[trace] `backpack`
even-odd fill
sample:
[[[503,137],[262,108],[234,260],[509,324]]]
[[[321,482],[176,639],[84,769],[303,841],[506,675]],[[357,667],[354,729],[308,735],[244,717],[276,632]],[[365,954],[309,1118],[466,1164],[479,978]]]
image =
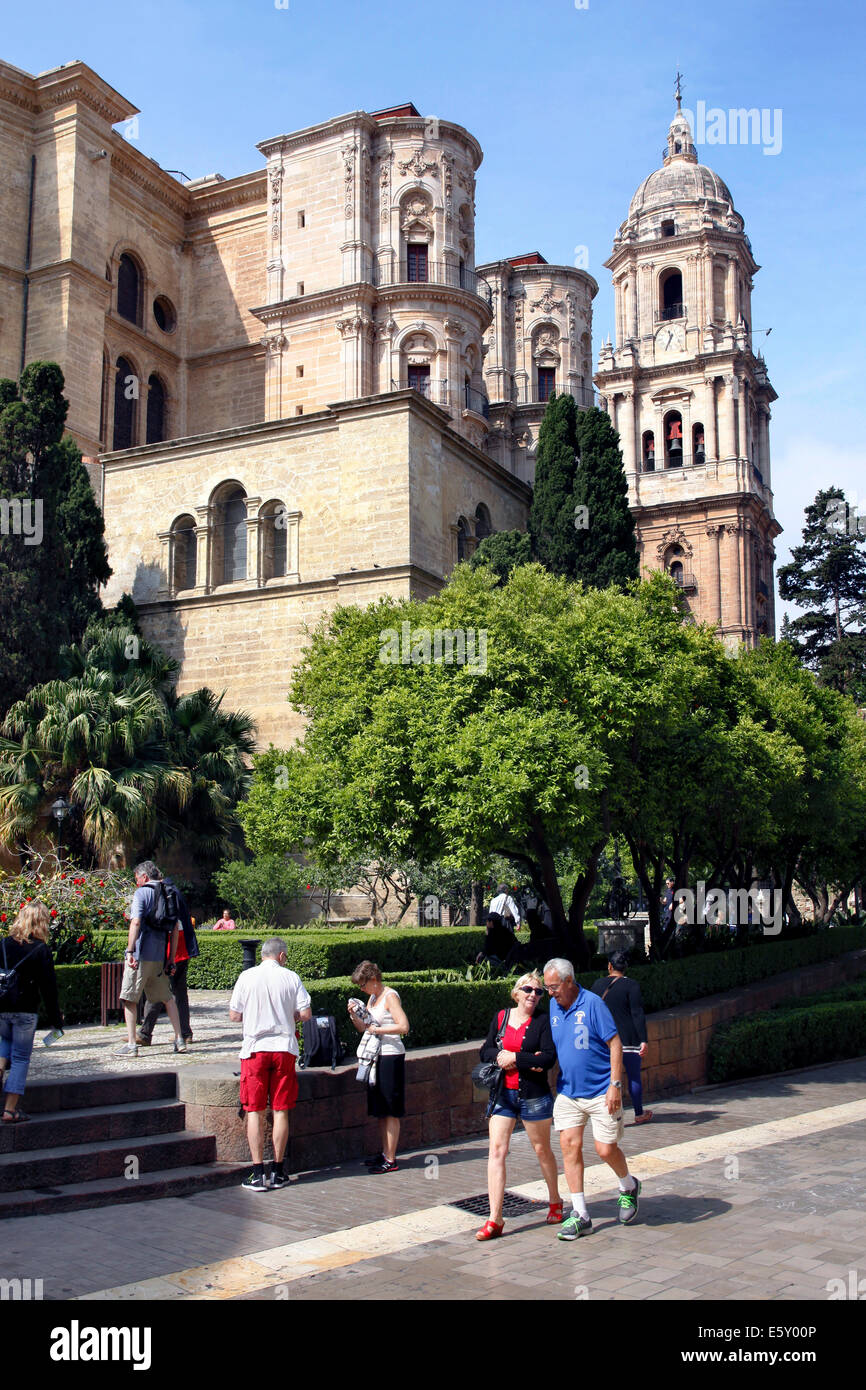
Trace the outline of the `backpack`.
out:
[[[178,919],[177,904],[174,895],[174,890],[168,890],[163,882],[148,884],[154,890],[154,899],[152,907],[147,915],[143,920],[143,925],[152,930],[164,933],[167,937],[171,933]]]
[[[18,993],[19,981],[17,972],[21,965],[38,949],[39,943],[28,952],[16,966],[8,967],[6,953],[6,942],[4,938],[0,943],[2,951],[3,965],[0,971],[0,1012],[8,1012],[13,1013],[18,1011]]]
[[[303,1056],[300,1062],[301,1068],[330,1066],[333,1072],[346,1054],[346,1049],[338,1037],[336,1019],[331,1015],[319,1014],[303,1022]]]

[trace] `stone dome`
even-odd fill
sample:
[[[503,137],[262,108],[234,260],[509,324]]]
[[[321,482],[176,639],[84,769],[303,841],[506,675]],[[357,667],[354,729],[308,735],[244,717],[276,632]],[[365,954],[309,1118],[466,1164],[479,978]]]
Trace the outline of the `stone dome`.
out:
[[[665,166],[652,172],[641,184],[632,198],[629,209],[629,219],[682,203],[700,204],[707,200],[733,206],[732,196],[726,185],[716,173],[706,166],[683,158],[674,157],[666,162]]]

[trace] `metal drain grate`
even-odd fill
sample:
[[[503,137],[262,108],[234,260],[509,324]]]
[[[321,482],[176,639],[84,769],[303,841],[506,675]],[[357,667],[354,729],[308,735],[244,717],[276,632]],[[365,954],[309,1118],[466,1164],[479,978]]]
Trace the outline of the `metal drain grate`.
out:
[[[504,1196],[503,1209],[503,1216],[513,1217],[531,1213],[538,1210],[540,1204],[516,1194],[506,1191]],[[453,1207],[474,1214],[483,1216],[489,1213],[489,1194],[485,1192],[479,1195],[448,1203]]]

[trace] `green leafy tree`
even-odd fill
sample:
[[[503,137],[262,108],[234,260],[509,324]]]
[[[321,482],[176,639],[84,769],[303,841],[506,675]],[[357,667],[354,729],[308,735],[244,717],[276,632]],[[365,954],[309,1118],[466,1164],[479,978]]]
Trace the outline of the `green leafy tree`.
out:
[[[599,588],[615,585],[623,586],[639,577],[639,569],[634,520],[628,504],[628,488],[617,436],[607,414],[595,407],[577,413],[576,427],[579,458],[573,496],[573,523],[577,545],[572,577]]]
[[[552,395],[547,405],[540,428],[537,447],[534,490],[528,525],[533,557],[553,573],[570,577],[574,575],[578,551],[574,523],[574,493],[577,457],[576,408],[571,395]]]
[[[589,957],[582,924],[600,855],[612,831],[612,788],[631,777],[634,733],[658,714],[663,671],[674,666],[673,654],[714,639],[683,624],[671,582],[661,575],[630,594],[582,589],[531,565],[517,570],[501,586],[488,570],[461,567],[448,587],[428,601],[338,610],[323,623],[294,678],[293,701],[309,722],[303,745],[257,758],[251,794],[239,811],[249,844],[256,853],[310,852],[319,865],[374,859],[384,864],[441,863],[483,882],[497,854],[524,869],[549,903],[558,937],[580,963]],[[426,659],[422,634],[437,629],[486,633],[484,668]],[[416,634],[409,663],[388,660],[390,633],[406,620]],[[556,858],[568,849],[578,864],[568,901],[563,901]]]
[[[805,665],[819,673],[822,682],[866,703],[866,533],[858,516],[840,488],[832,487],[819,491],[814,502],[806,508],[802,543],[792,549],[792,561],[778,571],[780,597],[804,610],[798,617],[783,620],[782,638],[792,643]]]
[[[505,532],[498,532],[484,538],[471,557],[469,564],[474,570],[483,565],[494,572],[501,581],[506,580],[513,570],[532,561],[532,542],[528,533],[514,530]]]
[[[249,923],[265,927],[276,925],[280,915],[285,913],[305,895],[305,890],[312,887],[308,870],[294,861],[278,854],[267,854],[256,857],[250,862],[233,861],[225,864],[213,874],[213,884],[225,905],[229,906]]]
[[[68,407],[63,395],[63,376],[57,364],[36,362],[25,368],[19,384],[0,380],[0,499],[4,512],[0,534],[0,638],[4,664],[0,711],[22,697],[30,686],[57,676],[61,646],[82,637],[89,617],[99,610],[98,586],[111,576],[104,540],[104,524],[77,446],[62,435]]]

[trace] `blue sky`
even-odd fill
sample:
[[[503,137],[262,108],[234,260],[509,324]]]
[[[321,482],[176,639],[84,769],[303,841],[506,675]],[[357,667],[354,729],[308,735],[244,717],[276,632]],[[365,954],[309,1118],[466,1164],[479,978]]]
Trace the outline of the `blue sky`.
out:
[[[753,298],[754,329],[773,328],[763,348],[778,399],[770,428],[776,513],[786,532],[777,543],[779,564],[799,539],[803,509],[821,486],[837,483],[866,510],[866,471],[862,440],[866,365],[861,327],[866,285],[862,237],[866,167],[862,155],[866,16],[853,0],[824,7],[801,1],[731,0],[724,6],[684,9],[651,0],[545,0],[415,3],[410,0],[289,0],[287,9],[270,0],[145,0],[125,6],[109,0],[45,0],[4,14],[2,57],[32,73],[82,58],[140,109],[138,144],[162,165],[195,176],[217,171],[229,177],[261,166],[256,142],[358,108],[370,110],[412,100],[421,112],[460,122],[478,138],[486,155],[478,177],[477,261],[538,249],[552,262],[573,264],[576,246],[585,246],[600,289],[595,301],[594,353],[612,326],[612,297],[603,263],[637,184],[657,166],[673,109],[673,78],[678,64],[685,75],[684,105],[781,111],[781,150],[768,156],[759,144],[699,144],[699,157],[726,180],[761,265]]]

